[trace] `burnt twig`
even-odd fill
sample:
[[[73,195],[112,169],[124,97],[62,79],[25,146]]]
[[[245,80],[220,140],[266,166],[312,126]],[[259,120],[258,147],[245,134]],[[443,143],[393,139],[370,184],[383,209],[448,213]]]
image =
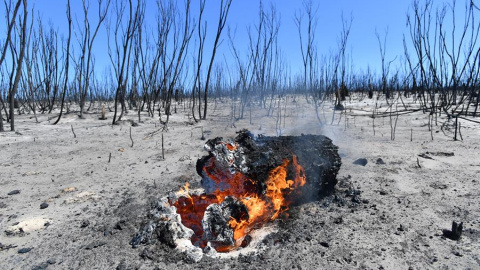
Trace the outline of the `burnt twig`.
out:
[[[457,123],[459,124],[458,128],[459,136],[460,134],[460,138],[463,142],[463,137],[461,133],[461,122]]]
[[[130,126],[130,135],[131,143],[132,141],[131,147],[133,147],[134,143],[132,136],[132,129]]]
[[[74,136],[75,139],[76,137],[76,135],[74,131],[73,125],[71,125],[71,129]]]
[[[455,117],[455,128],[454,141],[457,141],[457,137],[458,123],[458,117],[459,116]]]
[[[164,137],[162,132],[162,159],[165,159],[164,154]]]

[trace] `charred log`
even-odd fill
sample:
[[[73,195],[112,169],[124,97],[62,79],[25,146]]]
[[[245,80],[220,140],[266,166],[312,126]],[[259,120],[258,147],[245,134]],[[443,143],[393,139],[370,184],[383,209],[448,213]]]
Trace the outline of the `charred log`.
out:
[[[255,179],[260,187],[260,193],[265,191],[265,182],[273,169],[281,165],[286,160],[292,160],[295,155],[298,159],[298,163],[304,168],[307,183],[298,191],[303,195],[295,199],[296,204],[320,199],[333,193],[337,181],[336,177],[341,165],[341,159],[338,153],[338,149],[327,136],[318,135],[285,136],[279,137],[260,136],[256,138],[247,130],[241,130],[234,141],[224,142],[223,138],[219,137],[207,141],[205,148],[210,153],[197,161],[197,172],[202,178],[202,184],[207,191],[217,188],[222,188],[221,184],[217,184],[209,178],[209,174],[216,173],[210,169],[209,163],[215,158],[215,170],[220,167],[231,172],[241,172],[250,179]]]
[[[328,137],[320,135],[309,135],[274,137],[262,136],[254,137],[248,130],[241,130],[235,138],[225,140],[220,137],[206,141],[205,148],[209,154],[197,160],[196,171],[201,177],[201,189],[190,191],[188,183],[181,190],[157,201],[154,205],[142,230],[137,233],[131,242],[132,247],[157,241],[172,247],[180,246],[184,249],[190,249],[197,259],[201,258],[202,249],[205,253],[225,252],[248,246],[252,240],[251,232],[280,217],[293,205],[321,199],[334,193],[341,161],[337,148]],[[185,240],[190,242],[191,246],[185,245]]]

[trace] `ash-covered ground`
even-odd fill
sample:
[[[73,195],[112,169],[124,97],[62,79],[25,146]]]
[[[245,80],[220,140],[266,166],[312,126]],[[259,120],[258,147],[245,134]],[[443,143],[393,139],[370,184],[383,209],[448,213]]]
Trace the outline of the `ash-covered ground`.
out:
[[[299,98],[285,97],[280,101],[285,105],[281,120],[267,116],[265,110],[257,109],[252,112],[252,118],[232,121],[231,107],[212,104],[209,119],[196,124],[187,118],[188,112],[180,109],[171,118],[167,131],[163,131],[157,119],[144,117],[140,124],[133,111],[121,125],[111,126],[109,122],[98,120],[98,114],[92,113],[82,120],[73,114],[66,115],[60,124],[52,127],[47,115],[40,115],[38,125],[30,114],[17,117],[17,132],[0,133],[0,269],[347,269],[480,269],[480,207],[479,195],[480,155],[480,126],[466,122],[462,123],[462,140],[453,141],[452,123],[443,118],[429,130],[428,115],[419,112],[399,116],[393,141],[389,117],[371,119],[372,100],[353,100],[345,103],[346,112],[337,111],[332,125],[332,106],[325,106],[327,125],[319,126],[312,106]],[[186,254],[163,244],[143,245],[134,249],[129,243],[147,214],[152,202],[180,188],[187,182],[198,187],[200,179],[195,170],[195,163],[203,154],[202,127],[206,140],[217,136],[233,137],[238,129],[247,128],[256,134],[279,135],[322,134],[328,136],[339,148],[342,164],[338,177],[336,196],[291,207],[288,218],[280,219],[271,224],[277,230],[263,238],[262,248],[249,254],[219,259],[205,256],[198,262],[192,262]],[[463,222],[463,233],[458,241],[444,237],[442,230],[451,229],[452,221]],[[138,123],[132,130],[133,147],[130,137],[131,120]],[[164,158],[162,154],[162,131],[164,139]],[[409,101],[412,109],[419,105]],[[232,104],[228,99],[223,104]]]

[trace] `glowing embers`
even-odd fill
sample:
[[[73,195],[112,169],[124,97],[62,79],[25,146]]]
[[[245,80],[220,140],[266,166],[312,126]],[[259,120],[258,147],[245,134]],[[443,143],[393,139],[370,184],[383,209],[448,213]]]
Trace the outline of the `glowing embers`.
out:
[[[177,199],[170,199],[169,203],[177,208],[177,212],[181,217],[181,221],[183,225],[193,230],[194,233],[191,238],[192,244],[201,248],[209,246],[220,252],[226,252],[248,244],[252,237],[246,237],[254,230],[260,228],[267,223],[276,219],[284,213],[292,202],[293,198],[306,183],[305,171],[298,163],[296,155],[292,155],[291,159],[284,159],[282,164],[269,171],[266,180],[250,179],[241,172],[233,172],[222,162],[218,162],[213,155],[202,167],[204,193],[196,194],[190,192],[188,184],[176,194]],[[228,150],[237,150],[236,147]]]

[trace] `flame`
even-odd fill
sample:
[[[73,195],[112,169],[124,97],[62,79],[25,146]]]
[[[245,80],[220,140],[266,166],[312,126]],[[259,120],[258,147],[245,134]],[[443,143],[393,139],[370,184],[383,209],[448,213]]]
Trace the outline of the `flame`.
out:
[[[226,146],[229,151],[233,151],[237,150],[238,146],[238,144],[236,143],[226,143]]]
[[[242,202],[248,210],[248,218],[237,220],[231,216],[228,225],[234,230],[234,246],[222,247],[218,247],[216,251],[225,252],[234,249],[240,246],[245,236],[253,230],[262,226],[267,223],[276,219],[286,211],[291,203],[289,195],[297,189],[306,184],[305,170],[298,163],[297,157],[293,155],[292,160],[285,159],[281,165],[271,170],[265,182],[265,191],[259,192],[259,184],[257,181],[250,179],[245,175],[239,172],[232,174],[220,166],[217,166],[214,156],[205,165],[203,169],[207,176],[221,186],[211,194],[202,194],[200,195],[190,194],[188,182],[178,193],[179,199],[175,202],[169,202],[175,206],[182,219],[182,223],[193,230],[192,243],[204,248],[207,243],[202,240],[203,231],[201,222],[203,218],[205,210],[210,204],[223,202],[227,196],[233,196]],[[232,147],[236,147],[236,145],[227,144],[228,148]]]

